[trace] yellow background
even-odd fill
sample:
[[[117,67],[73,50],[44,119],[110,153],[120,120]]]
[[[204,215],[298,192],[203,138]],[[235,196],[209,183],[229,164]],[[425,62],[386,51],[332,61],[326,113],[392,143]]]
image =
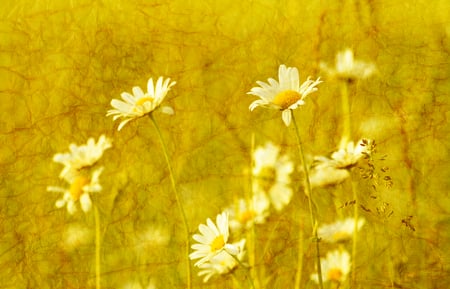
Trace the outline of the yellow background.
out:
[[[302,82],[309,76],[325,79],[317,92],[309,96],[306,105],[295,111],[308,155],[325,155],[336,149],[341,134],[339,87],[318,69],[320,60],[333,65],[335,53],[348,47],[353,49],[356,58],[374,62],[379,70],[375,77],[356,83],[351,89],[353,140],[363,137],[377,140],[379,156],[387,155],[379,166],[388,166],[394,185],[389,190],[380,183],[376,191],[361,179],[359,188],[364,204],[371,212],[361,212],[367,221],[360,238],[358,280],[359,288],[388,288],[395,282],[404,288],[444,288],[449,282],[449,233],[450,228],[449,171],[450,9],[448,1],[335,1],[255,0],[197,1],[193,0],[159,1],[2,1],[0,29],[0,263],[0,288],[94,288],[94,247],[92,241],[69,251],[63,248],[64,233],[72,223],[93,228],[93,215],[80,213],[73,216],[53,205],[60,195],[46,191],[47,185],[58,185],[59,164],[52,163],[54,153],[67,151],[69,143],[84,144],[88,138],[105,134],[113,140],[113,148],[107,151],[100,162],[105,168],[101,178],[104,190],[93,198],[100,209],[103,233],[102,252],[102,284],[104,288],[123,288],[127,282],[154,278],[158,288],[185,288],[184,258],[180,254],[183,236],[183,227],[173,198],[167,169],[156,132],[147,117],[131,122],[119,133],[115,122],[105,116],[112,99],[135,86],[145,87],[149,77],[167,76],[176,81],[165,102],[175,109],[175,116],[154,113],[166,140],[187,215],[191,233],[208,217],[212,218],[249,188],[248,167],[250,163],[252,133],[257,146],[272,140],[295,158],[296,143],[293,127],[284,127],[279,112],[259,108],[250,113],[248,106],[256,97],[245,94],[260,80],[276,77],[279,64],[298,67]],[[299,191],[281,220],[288,222],[281,227],[267,263],[270,288],[291,288],[296,264],[295,241],[289,240],[299,226],[290,223],[292,213],[305,199]],[[168,228],[171,237],[168,246],[161,248],[150,243],[140,246],[137,236],[151,224]],[[329,189],[317,191],[320,221],[331,222],[336,217]],[[221,277],[203,285],[194,268],[194,286],[208,288],[232,288],[231,278]],[[312,247],[305,247],[304,287],[315,288],[307,280],[313,271]],[[401,222],[410,216],[415,231]],[[275,224],[268,224],[267,232],[273,232]],[[341,199],[342,203],[352,199],[350,195]]]

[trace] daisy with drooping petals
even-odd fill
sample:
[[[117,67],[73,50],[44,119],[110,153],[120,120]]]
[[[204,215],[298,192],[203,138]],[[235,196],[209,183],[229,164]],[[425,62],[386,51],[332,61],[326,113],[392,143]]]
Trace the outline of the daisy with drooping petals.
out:
[[[119,132],[123,127],[123,126],[133,119],[141,117],[150,113],[159,107],[170,89],[170,88],[177,83],[174,81],[170,81],[170,78],[164,79],[163,77],[159,77],[155,86],[152,78],[149,79],[147,85],[147,91],[145,94],[140,87],[133,87],[132,90],[133,94],[124,91],[121,96],[124,101],[115,99],[110,102],[113,108],[107,112],[106,116],[113,116],[114,121],[119,118],[124,118],[118,126]],[[162,113],[170,114],[174,113],[172,108],[168,106],[161,107]]]
[[[345,241],[351,239],[355,229],[355,220],[354,218],[346,218],[345,220],[341,220],[334,222],[336,223],[322,225],[318,229],[318,236],[325,241],[331,243],[336,243]],[[356,229],[359,230],[364,225],[365,221],[363,218],[359,218],[356,225]]]
[[[287,155],[280,156],[280,148],[269,142],[263,147],[258,147],[254,153],[254,166],[252,172],[254,178],[253,187],[254,194],[267,194],[271,203],[277,211],[281,211],[291,200],[293,193],[291,186],[291,178],[290,176],[294,169],[294,165]]]
[[[342,142],[338,151],[332,153],[331,158],[336,168],[349,168],[357,164],[359,160],[363,157],[363,153],[367,151],[366,146],[363,144],[368,142],[367,141],[361,140],[355,145],[353,141],[347,142]]]
[[[95,170],[90,177],[80,174],[68,174],[64,179],[69,183],[69,187],[67,188],[52,186],[47,187],[47,191],[54,192],[63,193],[63,197],[56,202],[56,207],[60,208],[66,206],[69,214],[73,214],[78,210],[76,205],[79,201],[82,211],[87,212],[91,210],[92,204],[90,197],[90,193],[100,192],[102,190],[102,186],[99,182],[99,177],[103,170],[102,167]]]
[[[322,62],[320,64],[320,68],[328,74],[331,78],[335,78],[351,82],[357,79],[361,79],[366,78],[370,76],[376,72],[376,68],[374,64],[354,59],[353,51],[347,48],[346,50],[337,53],[335,67],[329,67],[326,63]]]
[[[219,252],[218,254],[214,256],[207,262],[203,263],[198,266],[201,270],[198,274],[198,276],[204,276],[203,282],[207,282],[212,276],[217,275],[221,275],[226,274],[233,270],[238,264],[236,258],[240,261],[242,261],[245,255],[245,251],[244,248],[246,240],[242,239],[241,241],[231,244],[238,248],[239,252],[235,258],[228,253],[224,251]]]
[[[189,255],[190,260],[201,259],[193,265],[198,266],[209,261],[220,252],[224,251],[229,254],[236,255],[239,253],[239,248],[234,245],[228,243],[229,231],[228,214],[227,212],[223,212],[216,217],[216,225],[211,219],[207,218],[207,225],[200,224],[199,228],[200,234],[194,234],[193,239],[199,243],[194,244],[190,247],[195,251]]]
[[[322,82],[319,77],[316,81],[311,81],[309,77],[301,86],[299,80],[299,74],[297,68],[293,67],[287,67],[284,65],[280,65],[279,70],[279,81],[269,78],[267,83],[258,80],[257,83],[260,87],[254,87],[247,94],[258,96],[261,99],[255,101],[250,104],[249,108],[252,112],[256,107],[260,106],[268,108],[275,109],[282,111],[282,119],[286,126],[289,126],[292,118],[292,110],[304,104],[304,98],[311,93],[317,90],[316,86]]]
[[[105,150],[111,148],[111,140],[104,135],[101,135],[97,143],[95,141],[92,137],[88,139],[87,144],[78,146],[72,143],[69,147],[70,152],[66,153],[58,153],[53,156],[53,161],[65,165],[60,175],[60,178],[66,178],[68,174],[73,173],[84,168],[92,166],[101,158]]]
[[[335,250],[327,253],[326,258],[321,258],[321,267],[323,282],[331,281],[339,283],[345,281],[350,271],[351,266],[350,255],[347,251],[343,250]],[[319,279],[317,273],[311,275],[311,279],[319,284]]]

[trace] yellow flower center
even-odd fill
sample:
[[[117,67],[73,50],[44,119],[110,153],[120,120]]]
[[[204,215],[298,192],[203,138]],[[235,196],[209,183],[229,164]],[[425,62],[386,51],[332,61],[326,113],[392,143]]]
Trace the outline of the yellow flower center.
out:
[[[264,191],[268,192],[273,186],[276,182],[276,175],[277,175],[276,171],[274,167],[263,167],[263,168],[258,175],[259,182]]]
[[[77,176],[73,182],[72,183],[69,190],[71,196],[74,201],[78,201],[80,197],[83,193],[83,187],[89,183],[90,181],[89,179],[83,176]]]
[[[153,102],[154,98],[150,96],[149,96],[146,94],[145,96],[136,101],[136,106],[142,105],[146,102],[148,101]]]
[[[240,222],[244,224],[248,222],[253,219],[254,215],[255,215],[253,211],[251,210],[245,210],[247,211],[242,212],[239,217]]]
[[[337,242],[343,241],[349,238],[350,237],[348,233],[340,231],[335,232],[332,236],[333,239],[336,243]]]
[[[328,275],[328,279],[334,281],[340,282],[343,274],[341,270],[336,268],[334,269],[329,270]]]
[[[211,251],[214,252],[220,250],[224,247],[225,243],[223,235],[219,235],[213,240],[210,246],[211,247]]]
[[[298,101],[301,100],[302,96],[299,92],[291,90],[286,90],[277,94],[273,100],[272,103],[280,107],[281,110],[285,110]]]

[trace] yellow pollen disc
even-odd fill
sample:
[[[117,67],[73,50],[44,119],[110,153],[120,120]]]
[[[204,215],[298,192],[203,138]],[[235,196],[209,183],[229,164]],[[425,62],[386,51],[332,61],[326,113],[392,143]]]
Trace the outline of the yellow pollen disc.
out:
[[[328,279],[340,282],[343,274],[341,273],[343,272],[339,269],[331,269],[328,273]]]
[[[276,95],[272,102],[274,104],[278,106],[283,110],[287,109],[289,107],[293,104],[300,100],[302,98],[301,94],[296,91],[291,90],[287,90],[281,92]]]
[[[146,97],[143,97],[136,101],[136,106],[141,105],[145,104],[144,103],[148,101],[153,102],[153,97],[149,96],[144,96]]]
[[[223,236],[224,235],[219,235],[213,240],[210,246],[211,247],[211,251],[214,252],[219,250],[223,248],[225,244],[225,242]]]
[[[239,215],[240,218],[239,219],[241,223],[246,223],[252,220],[254,216],[254,212],[250,210],[248,210]]]
[[[338,231],[334,233],[332,237],[335,242],[338,242],[343,241],[350,238],[350,235],[348,233],[340,231]]]
[[[274,167],[267,167],[267,166],[262,169],[258,175],[259,181],[260,184],[264,191],[268,192],[275,184],[276,182],[277,173]]]
[[[78,201],[83,192],[83,187],[89,183],[89,179],[83,176],[77,176],[71,185],[70,188],[70,194],[72,198],[74,201]]]

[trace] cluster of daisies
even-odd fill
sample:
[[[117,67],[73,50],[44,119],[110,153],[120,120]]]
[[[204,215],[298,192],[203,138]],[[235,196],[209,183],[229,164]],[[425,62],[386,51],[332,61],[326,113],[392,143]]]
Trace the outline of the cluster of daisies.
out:
[[[279,212],[289,204],[294,194],[291,184],[291,177],[296,167],[287,154],[282,154],[279,146],[269,142],[263,146],[257,147],[253,153],[252,182],[252,195],[248,198],[241,198],[234,204],[226,208],[216,217],[215,222],[209,218],[198,227],[199,233],[193,235],[194,243],[189,258],[196,261],[194,265],[200,269],[199,274],[206,283],[212,276],[229,273],[240,264],[244,264],[246,239],[242,239],[231,242],[230,232],[240,232],[265,223],[272,209]],[[63,197],[55,202],[58,208],[65,206],[70,214],[76,213],[78,204],[83,212],[88,212],[92,206],[90,194],[103,190],[99,180],[103,167],[97,165],[105,150],[111,147],[111,140],[103,135],[96,141],[91,137],[86,144],[78,146],[71,143],[69,152],[56,154],[52,160],[64,166],[59,176],[67,185],[63,187],[49,186],[48,191],[63,193]],[[301,84],[297,68],[280,65],[278,71],[278,80],[270,78],[265,82],[257,81],[258,86],[251,89],[248,94],[260,97],[249,105],[250,112],[259,107],[281,111],[282,122],[287,126],[291,124],[294,110],[305,103],[306,97],[317,90],[317,86],[322,82],[319,77],[315,80],[309,78]],[[123,92],[120,100],[114,98],[111,102],[112,109],[107,111],[107,116],[113,116],[113,120],[121,120],[118,127],[119,131],[129,122],[148,115],[157,110],[167,114],[174,114],[173,107],[161,105],[169,90],[177,83],[169,78],[159,77],[155,84],[152,78],[148,80],[146,93],[139,87],[132,87],[132,93]],[[310,183],[312,188],[330,186],[341,183],[350,176],[350,169],[356,165],[364,153],[364,143],[361,139],[358,143],[343,141],[338,150],[327,157],[317,155],[309,166]],[[330,77],[350,82],[357,78],[364,78],[376,72],[372,64],[354,60],[352,50],[347,50],[338,54],[335,68],[331,68],[322,62],[320,66]],[[350,271],[351,262],[349,253],[341,248],[328,253],[322,261],[322,270],[323,280],[342,282]],[[319,238],[329,243],[340,243],[348,241],[355,230],[359,230],[364,223],[363,219],[356,220],[350,218],[324,225],[318,228]],[[318,280],[317,273],[311,276],[311,280]]]

